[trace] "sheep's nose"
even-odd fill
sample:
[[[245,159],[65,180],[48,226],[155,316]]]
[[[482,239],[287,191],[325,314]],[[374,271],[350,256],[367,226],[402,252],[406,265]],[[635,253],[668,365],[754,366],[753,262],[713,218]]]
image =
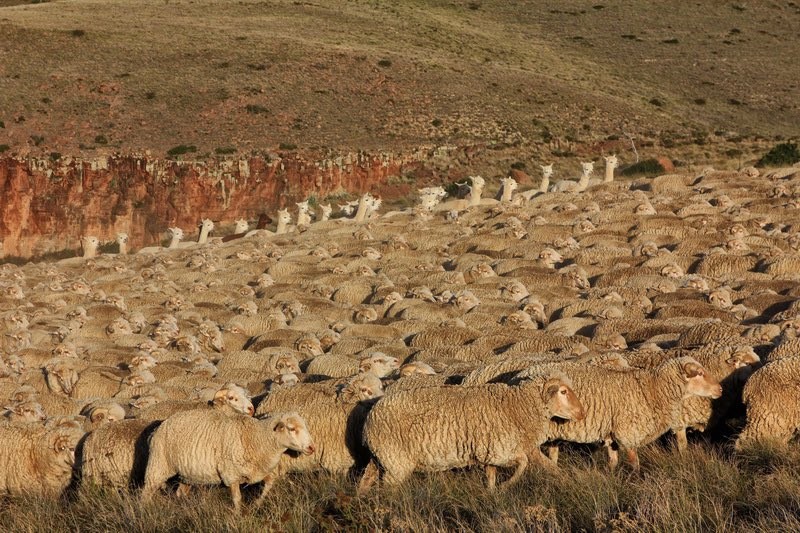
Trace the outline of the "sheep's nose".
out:
[[[304,451],[305,454],[308,455],[315,453],[316,447],[312,444],[310,445],[308,445]]]
[[[253,406],[248,406],[247,408],[247,412],[249,416],[253,416],[255,411]]]

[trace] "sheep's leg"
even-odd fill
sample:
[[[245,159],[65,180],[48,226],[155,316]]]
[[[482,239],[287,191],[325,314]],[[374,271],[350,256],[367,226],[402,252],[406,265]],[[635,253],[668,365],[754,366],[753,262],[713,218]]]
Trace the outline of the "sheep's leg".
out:
[[[628,448],[624,451],[626,451],[626,457],[628,461],[632,466],[634,470],[638,472],[640,469],[640,463],[637,451],[635,448]]]
[[[547,449],[547,454],[549,458],[554,464],[558,464],[559,452],[559,446],[557,445],[550,445]]]
[[[527,467],[529,461],[527,453],[521,452],[516,458],[517,466],[513,474],[502,486],[503,489],[512,485],[518,481]],[[538,454],[545,465],[549,468],[553,468],[552,462],[540,452]]]
[[[269,475],[264,478],[263,482],[264,484],[261,492],[255,504],[257,507],[263,504],[269,491],[270,491],[274,483],[275,479],[272,475]]]
[[[178,487],[176,491],[176,496],[179,497],[187,497],[191,492],[191,485],[186,484],[182,482],[179,482]]]
[[[357,494],[361,495],[369,491],[374,484],[378,481],[380,474],[377,464],[375,460],[371,460],[365,468],[357,488]]]
[[[685,427],[673,430],[676,440],[677,449],[680,454],[685,453],[688,448],[687,431]]]
[[[486,465],[485,470],[487,478],[487,487],[489,491],[494,491],[496,486],[496,474],[497,470],[496,466],[492,465]]]
[[[524,465],[520,468],[524,469],[528,465],[528,460],[531,459],[536,463],[541,466],[549,470],[553,470],[557,469],[557,465],[543,453],[537,448],[530,457],[525,453]],[[518,462],[518,469],[509,481],[515,477],[520,467]]]
[[[611,471],[615,470],[619,463],[619,459],[618,450],[614,443],[610,441],[606,441],[605,444],[609,459],[609,467]]]
[[[231,496],[235,512],[240,512],[241,508],[241,501],[242,497],[241,496],[240,485],[235,482],[230,485]]]

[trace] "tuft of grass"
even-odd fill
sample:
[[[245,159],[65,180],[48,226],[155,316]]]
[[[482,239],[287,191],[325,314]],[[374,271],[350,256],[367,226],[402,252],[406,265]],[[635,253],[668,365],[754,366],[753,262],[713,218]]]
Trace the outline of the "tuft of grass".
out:
[[[215,148],[215,154],[222,155],[229,155],[234,153],[238,150],[234,147],[219,147]]]
[[[620,175],[625,176],[650,175],[655,175],[664,173],[665,171],[664,167],[655,159],[646,159],[621,169]]]
[[[95,144],[104,145],[108,144],[109,141],[105,135],[99,134],[101,135],[97,135],[94,139]]]
[[[758,160],[755,166],[759,167],[772,166],[790,166],[800,161],[800,152],[796,143],[787,142],[776,145],[768,152]]]
[[[82,37],[86,35],[86,31],[82,29],[74,29],[70,31],[70,35],[74,37]]]
[[[172,148],[167,151],[167,156],[173,157],[186,154],[187,153],[192,153],[197,152],[197,147],[194,145],[185,145],[181,144]]]
[[[650,104],[655,106],[658,107],[663,107],[667,104],[662,100],[658,98],[651,98],[649,101]]]
[[[245,106],[246,112],[250,114],[266,114],[269,112],[268,108],[260,105],[254,104],[249,104]]]
[[[9,150],[10,148],[11,147],[7,144],[0,144],[0,153],[3,153]]]
[[[386,68],[390,67],[392,65],[392,61],[388,59],[382,59],[377,62],[377,65],[381,67]]]
[[[280,143],[279,145],[279,149],[284,150],[295,150],[297,149],[297,145],[292,143]]]

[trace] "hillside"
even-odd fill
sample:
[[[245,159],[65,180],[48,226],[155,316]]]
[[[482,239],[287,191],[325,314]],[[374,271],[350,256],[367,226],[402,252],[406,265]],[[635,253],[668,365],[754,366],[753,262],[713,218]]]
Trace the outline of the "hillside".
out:
[[[76,0],[39,3],[0,1],[0,143],[8,154],[83,154],[150,152],[159,158],[178,145],[196,148],[193,157],[287,149],[322,151],[412,149],[421,145],[482,145],[557,153],[572,150],[572,143],[593,143],[628,133],[657,148],[670,149],[684,140],[702,145],[796,136],[800,115],[796,60],[800,30],[800,8],[793,2],[720,2],[689,4],[676,0],[568,1],[413,1],[398,3],[352,0],[319,2],[279,1],[142,0],[132,4],[119,0]]]

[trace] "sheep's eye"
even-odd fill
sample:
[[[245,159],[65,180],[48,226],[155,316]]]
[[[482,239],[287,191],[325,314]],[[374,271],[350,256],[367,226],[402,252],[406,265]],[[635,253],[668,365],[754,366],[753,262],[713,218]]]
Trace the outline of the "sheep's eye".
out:
[[[567,395],[567,390],[565,389],[563,389],[559,392],[563,395]]]

